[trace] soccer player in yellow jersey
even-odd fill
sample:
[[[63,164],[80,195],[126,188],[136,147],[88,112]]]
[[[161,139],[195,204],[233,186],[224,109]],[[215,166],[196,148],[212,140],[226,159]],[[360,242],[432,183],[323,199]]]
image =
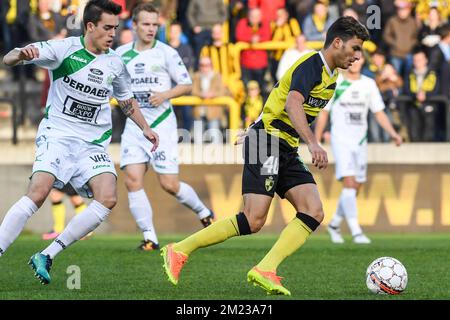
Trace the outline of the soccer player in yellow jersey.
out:
[[[301,160],[297,151],[301,137],[312,156],[312,164],[321,170],[327,167],[327,152],[323,150],[309,127],[320,111],[332,97],[336,86],[337,68],[347,69],[352,63],[361,58],[363,42],[370,38],[367,29],[352,17],[340,17],[328,30],[324,47],[320,52],[311,52],[301,57],[284,75],[272,90],[259,119],[248,131],[244,141],[244,155],[245,163],[243,171],[242,190],[244,201],[244,211],[219,221],[179,242],[167,245],[161,251],[164,261],[164,269],[171,282],[177,285],[180,272],[187,259],[196,249],[222,242],[230,238],[258,232],[264,225],[271,202],[275,192],[282,198],[286,198],[295,208],[297,212],[296,217],[285,227],[276,243],[262,260],[248,272],[247,279],[272,294],[291,295],[290,291],[282,285],[276,271],[280,263],[303,245],[308,237],[319,225],[324,217],[321,200],[313,177]]]

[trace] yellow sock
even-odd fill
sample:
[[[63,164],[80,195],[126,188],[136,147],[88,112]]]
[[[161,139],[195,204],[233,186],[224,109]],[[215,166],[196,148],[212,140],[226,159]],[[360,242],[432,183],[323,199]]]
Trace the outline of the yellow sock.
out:
[[[239,235],[239,229],[236,216],[234,216],[216,222],[192,235],[185,239],[177,243],[173,246],[174,251],[181,252],[187,255],[189,255],[195,250],[199,248],[206,247],[215,244],[220,243],[232,237]]]
[[[84,211],[87,207],[87,206],[84,202],[79,205],[74,207],[75,213],[76,214],[78,214]]]
[[[263,271],[276,271],[278,266],[285,258],[289,256],[301,247],[305,242],[308,237],[312,232],[312,231],[304,222],[297,218],[294,218],[283,230],[279,238],[272,248],[260,262],[256,267]]]
[[[65,205],[62,203],[52,204],[52,213],[54,222],[53,231],[59,233],[60,233],[64,230],[65,226],[65,220],[66,212]]]

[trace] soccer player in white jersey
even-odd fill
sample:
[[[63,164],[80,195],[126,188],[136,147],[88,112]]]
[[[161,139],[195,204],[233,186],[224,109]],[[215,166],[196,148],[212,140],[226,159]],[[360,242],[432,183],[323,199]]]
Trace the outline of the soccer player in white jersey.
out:
[[[150,162],[162,188],[177,199],[181,203],[195,212],[205,227],[212,223],[213,212],[205,206],[191,186],[178,180],[178,138],[176,117],[169,99],[190,93],[192,84],[189,74],[177,51],[169,46],[155,39],[158,29],[158,12],[150,3],[142,3],[133,10],[133,27],[137,37],[136,41],[122,46],[117,49],[117,53],[121,55],[131,76],[132,89],[144,116],[151,128],[157,132],[161,140],[157,152],[150,152],[151,142],[140,140],[138,127],[132,122],[127,120],[121,143],[121,160],[120,167],[124,170],[130,210],[143,234],[144,239],[138,248],[149,251],[159,249],[159,244],[152,219],[152,208],[144,188],[144,176]],[[173,88],[172,83],[176,84]]]
[[[83,17],[85,35],[81,37],[71,37],[60,40],[34,43],[23,48],[17,48],[8,53],[3,60],[6,65],[12,66],[23,63],[33,63],[49,70],[52,81],[47,101],[45,117],[40,124],[36,140],[37,150],[30,183],[26,195],[13,205],[7,213],[0,227],[0,256],[7,249],[20,233],[28,220],[44,202],[53,186],[60,188],[69,182],[82,195],[95,198],[87,208],[72,219],[61,234],[43,251],[32,256],[29,263],[35,271],[35,276],[44,284],[50,283],[51,278],[49,273],[54,257],[65,248],[90,233],[104,221],[116,203],[116,172],[106,150],[111,138],[111,111],[109,103],[110,96],[115,96],[125,114],[132,119],[141,130],[141,139],[151,140],[153,149],[157,148],[159,141],[158,135],[148,126],[130,89],[130,77],[120,56],[110,49],[119,23],[120,6],[108,0],[91,0],[86,5]]]
[[[335,161],[335,173],[338,180],[342,181],[343,185],[336,212],[328,226],[328,231],[333,243],[344,243],[340,230],[341,221],[345,218],[351,232],[355,244],[367,244],[372,241],[363,233],[358,221],[357,194],[362,183],[366,182],[367,162],[367,118],[369,109],[374,114],[377,121],[390,135],[398,147],[402,142],[402,137],[396,133],[384,111],[385,106],[375,81],[361,74],[361,69],[365,60],[361,58],[353,63],[348,70],[342,72],[338,78],[337,85],[333,98],[321,112],[317,120],[315,132],[316,138],[320,141],[329,116],[331,120],[331,144]]]

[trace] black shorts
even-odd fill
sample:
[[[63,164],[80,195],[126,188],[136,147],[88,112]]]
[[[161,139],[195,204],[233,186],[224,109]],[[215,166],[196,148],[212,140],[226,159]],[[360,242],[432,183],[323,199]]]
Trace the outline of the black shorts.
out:
[[[78,194],[75,190],[70,183],[68,183],[61,189],[57,189],[60,191],[71,197],[74,196],[78,195]]]
[[[311,183],[315,184],[315,181],[311,173],[301,160],[296,149],[291,147],[283,140],[271,135],[267,134],[264,129],[263,122],[261,120],[250,129],[244,143],[244,164],[242,182],[242,194],[250,193],[263,194],[273,197],[275,192],[283,199],[286,192],[297,185]]]

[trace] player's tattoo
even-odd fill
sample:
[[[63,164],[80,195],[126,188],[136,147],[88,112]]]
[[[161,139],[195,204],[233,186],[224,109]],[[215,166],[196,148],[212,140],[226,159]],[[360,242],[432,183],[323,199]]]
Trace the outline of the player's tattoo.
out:
[[[128,117],[130,117],[134,112],[135,111],[133,107],[133,99],[129,99],[127,100],[121,101],[120,100],[119,105],[124,114]]]

